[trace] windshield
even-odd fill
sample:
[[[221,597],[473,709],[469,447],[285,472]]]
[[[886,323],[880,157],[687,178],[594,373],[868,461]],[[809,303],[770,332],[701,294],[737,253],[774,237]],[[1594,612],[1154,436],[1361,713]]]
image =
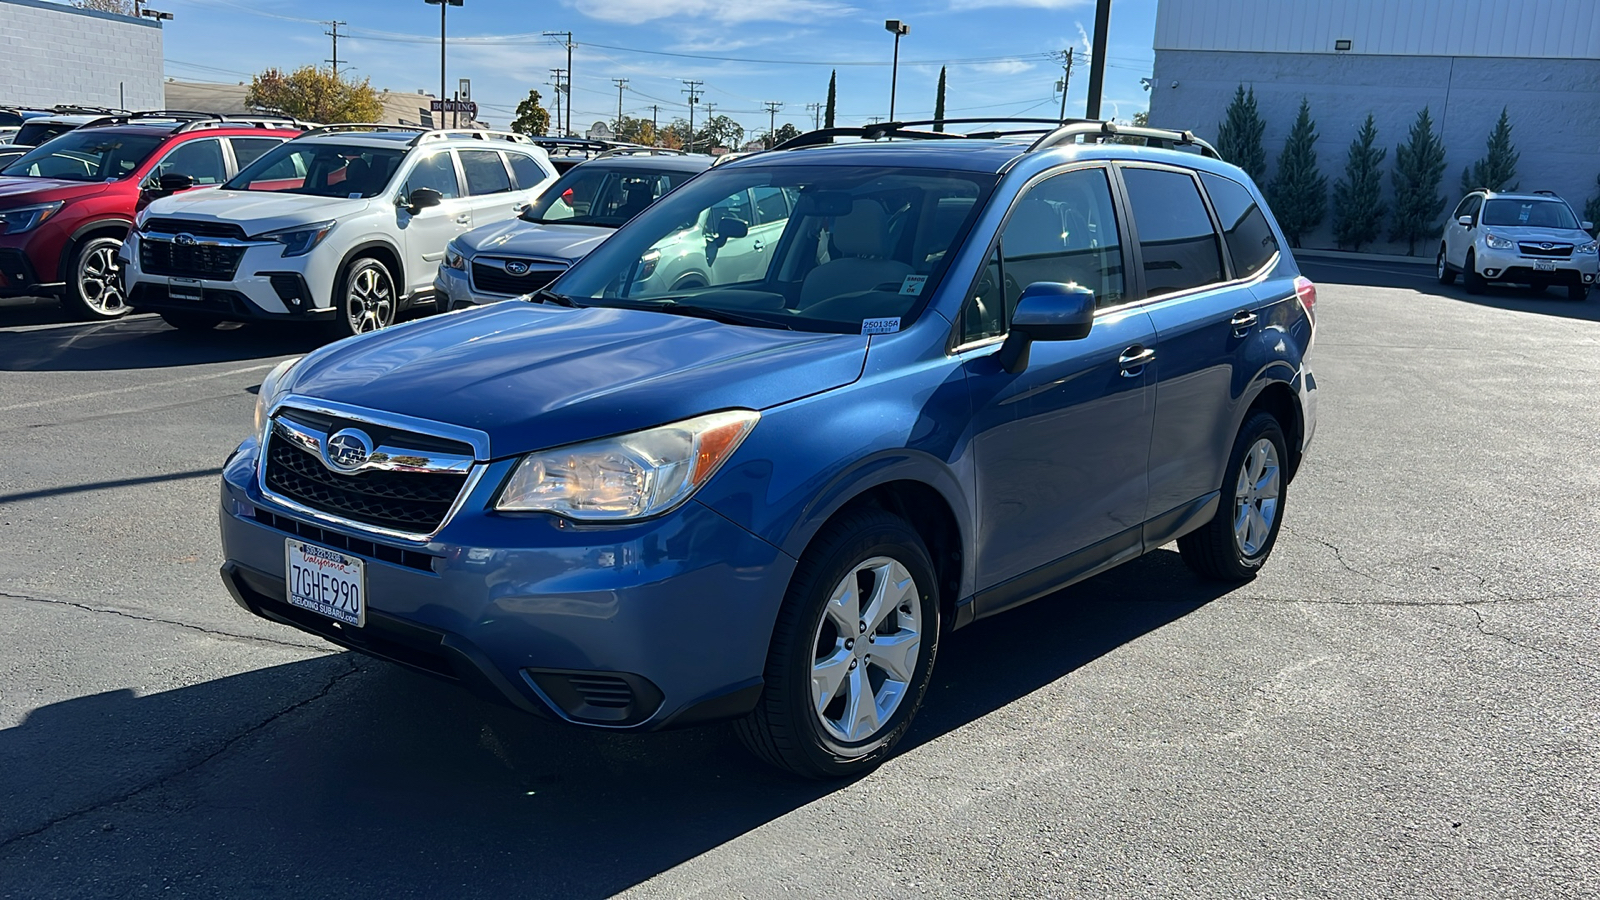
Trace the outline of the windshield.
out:
[[[50,177],[78,181],[102,181],[119,179],[132,173],[164,142],[166,135],[111,133],[97,129],[79,129],[49,140],[8,165],[0,175],[15,176]]]
[[[636,216],[656,200],[698,173],[679,171],[658,171],[636,166],[612,167],[592,163],[573,168],[543,193],[522,216],[523,220],[539,223],[552,223],[616,227]]]
[[[60,122],[29,122],[21,125],[14,138],[13,143],[29,146],[37,146],[52,138],[76,129],[76,125]]]
[[[953,251],[963,239],[997,179],[992,175],[899,167],[782,165],[720,168],[701,175],[639,215],[563,276],[553,289],[583,305],[653,308],[795,330],[852,333],[898,330],[901,318],[912,316],[935,290]]]
[[[1491,199],[1485,205],[1482,217],[1483,225],[1513,227],[1543,227],[1561,229],[1578,229],[1578,222],[1565,202],[1550,200],[1510,199]]]
[[[222,189],[290,193],[328,197],[371,198],[383,192],[409,148],[395,148],[313,143],[298,143],[290,141],[266,153],[224,185]]]

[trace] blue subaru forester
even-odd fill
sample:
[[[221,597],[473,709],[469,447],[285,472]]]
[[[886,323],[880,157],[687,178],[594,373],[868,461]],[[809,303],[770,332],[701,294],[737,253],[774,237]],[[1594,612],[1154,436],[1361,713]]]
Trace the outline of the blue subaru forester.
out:
[[[908,122],[817,132],[704,172],[629,223],[546,290],[518,301],[427,319],[334,344],[274,370],[261,386],[256,431],[226,462],[222,495],[223,579],[250,612],[458,683],[531,712],[595,728],[650,730],[728,718],[758,756],[807,777],[846,777],[878,765],[905,733],[927,690],[940,636],[1176,541],[1184,559],[1201,577],[1245,580],[1266,562],[1282,522],[1285,493],[1314,431],[1314,286],[1300,275],[1256,186],[1191,134],[1087,122],[1011,122],[981,136],[929,133]]]

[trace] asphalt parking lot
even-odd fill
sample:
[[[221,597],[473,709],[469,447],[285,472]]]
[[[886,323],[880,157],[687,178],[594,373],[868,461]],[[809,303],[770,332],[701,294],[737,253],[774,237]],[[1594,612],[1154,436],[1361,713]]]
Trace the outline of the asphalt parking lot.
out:
[[[451,688],[248,616],[229,600],[217,577],[216,481],[221,461],[249,426],[254,387],[277,360],[313,346],[295,333],[235,329],[197,338],[144,316],[108,324],[68,323],[50,301],[0,301],[0,898],[120,896],[871,897],[1526,898],[1600,896],[1600,546],[1600,471],[1592,452],[1600,427],[1600,296],[1581,304],[1506,289],[1471,298],[1414,266],[1306,260],[1319,286],[1320,426],[1305,470],[1288,492],[1285,531],[1264,574],[1231,590],[1195,581],[1169,547],[1085,584],[952,635],[942,648],[933,692],[897,758],[855,784],[799,784],[760,766],[722,726],[637,738],[557,728],[471,699]]]

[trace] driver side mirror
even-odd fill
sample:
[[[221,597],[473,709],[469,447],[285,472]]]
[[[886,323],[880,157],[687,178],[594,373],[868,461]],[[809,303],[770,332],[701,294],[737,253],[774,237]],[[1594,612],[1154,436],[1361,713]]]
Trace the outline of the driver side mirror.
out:
[[[1093,291],[1074,283],[1035,282],[1025,288],[1011,317],[1009,332],[997,359],[1009,374],[1018,374],[1027,368],[1032,341],[1062,341],[1083,339],[1088,336],[1092,328],[1095,309],[1095,297]]]
[[[190,189],[195,186],[195,179],[189,175],[177,173],[169,173],[147,181],[143,187],[142,192],[146,200],[153,200],[168,196],[172,194]]]
[[[1585,231],[1594,232],[1595,227],[1593,222],[1585,220],[1580,222],[1580,228]]]
[[[723,246],[727,240],[747,237],[749,230],[748,224],[741,219],[723,216],[716,219],[714,230],[707,231],[707,240],[719,247]]]
[[[1464,227],[1471,228],[1474,224],[1474,218],[1470,215],[1462,215],[1457,218],[1458,223]]]
[[[404,205],[408,212],[414,216],[424,209],[439,206],[444,198],[438,190],[425,187],[420,187],[413,190],[404,201]]]

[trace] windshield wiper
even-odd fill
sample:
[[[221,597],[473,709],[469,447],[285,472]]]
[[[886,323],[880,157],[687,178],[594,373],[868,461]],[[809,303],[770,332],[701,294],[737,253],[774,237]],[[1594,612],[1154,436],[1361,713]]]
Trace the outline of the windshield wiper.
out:
[[[543,288],[528,295],[528,298],[536,302],[545,303],[571,308],[581,308],[571,297],[551,291],[547,288]]]
[[[652,311],[705,319],[719,322],[724,324],[776,328],[793,331],[795,330],[791,325],[776,319],[721,308],[684,304],[674,299],[667,299],[657,302],[644,302],[624,304],[624,308]]]

